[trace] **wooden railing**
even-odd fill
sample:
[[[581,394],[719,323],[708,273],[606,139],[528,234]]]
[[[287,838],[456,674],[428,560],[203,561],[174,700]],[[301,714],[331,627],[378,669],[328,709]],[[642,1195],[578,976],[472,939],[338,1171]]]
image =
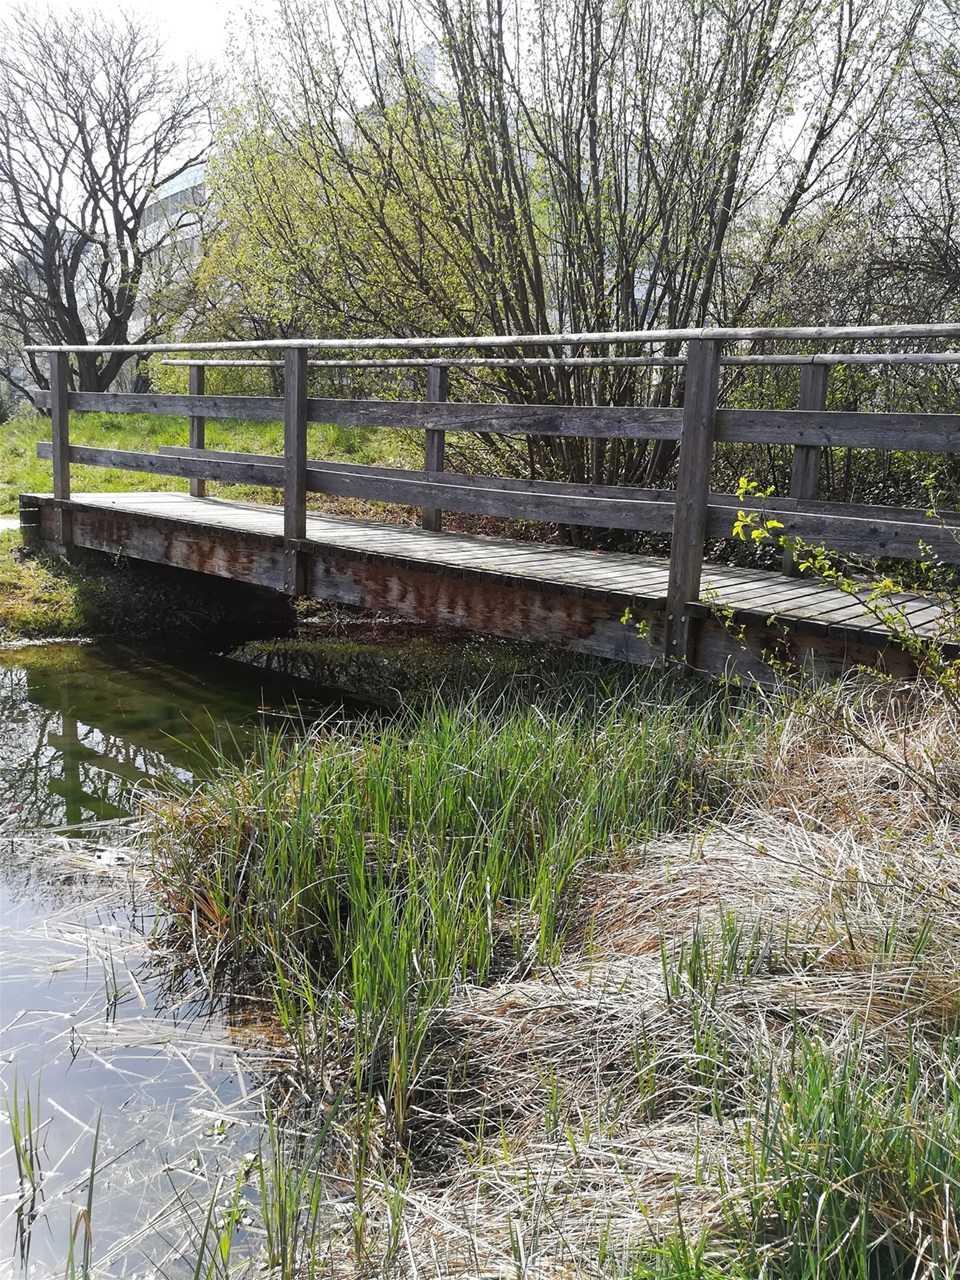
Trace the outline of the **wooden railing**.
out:
[[[960,453],[960,414],[827,411],[827,379],[832,363],[958,362],[960,353],[723,357],[723,343],[739,336],[907,336],[917,328],[870,330],[696,331],[686,334],[686,390],[682,408],[449,403],[447,369],[453,358],[362,361],[370,365],[399,363],[428,366],[427,399],[419,402],[318,398],[308,396],[309,349],[323,344],[298,343],[283,350],[285,397],[204,395],[204,361],[194,354],[189,360],[189,395],[68,392],[67,349],[50,350],[50,392],[37,397],[52,415],[52,442],[38,444],[38,455],[53,460],[54,496],[66,502],[71,496],[71,464],[94,465],[188,478],[192,495],[203,496],[205,480],[282,488],[288,593],[303,591],[301,543],[306,535],[307,492],[341,495],[421,506],[425,529],[440,530],[443,510],[566,524],[671,534],[670,574],[665,609],[665,652],[681,660],[690,650],[690,604],[699,600],[705,541],[729,536],[738,511],[761,508],[760,501],[710,489],[715,444],[728,442],[791,446],[794,452],[789,495],[764,499],[762,509],[781,523],[786,537],[872,557],[932,558],[960,564],[960,513],[817,501],[820,455],[825,446]],[[676,491],[465,475],[443,469],[446,432],[676,441],[680,447]],[[307,424],[420,429],[425,435],[424,469],[417,471],[310,460],[307,456]],[[189,418],[189,445],[144,453],[69,444],[69,416],[78,410],[173,415]],[[718,408],[721,363],[802,364],[798,407],[790,410]],[[204,449],[204,420],[220,418],[284,422],[284,457]],[[960,337],[960,326],[925,326],[919,337]],[[610,358],[608,363],[677,363],[677,357]],[[59,506],[59,541],[69,543],[69,505]],[[628,335],[631,341],[660,340],[660,335]],[[795,571],[788,551],[783,571]],[[606,335],[606,341],[627,341],[623,335]]]

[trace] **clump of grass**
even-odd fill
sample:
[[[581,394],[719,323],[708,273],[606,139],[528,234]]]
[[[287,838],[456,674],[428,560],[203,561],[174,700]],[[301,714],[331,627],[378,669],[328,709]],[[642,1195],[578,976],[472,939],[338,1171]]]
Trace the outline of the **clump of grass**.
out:
[[[0,639],[20,638],[31,639],[62,637],[80,634],[84,629],[86,618],[77,591],[66,575],[53,563],[44,559],[27,555],[23,549],[19,530],[0,531]]]
[[[814,1040],[799,1036],[785,1070],[770,1072],[763,1102],[743,1125],[742,1140],[746,1168],[728,1217],[728,1230],[752,1271],[782,1280],[867,1280],[871,1277],[951,1276],[960,1271],[960,1080],[956,1071],[958,1043],[951,1035],[930,1054],[928,1046],[914,1042],[905,1057],[861,1055],[854,1041],[836,1050]]]
[[[21,1267],[26,1271],[28,1267],[33,1226],[38,1210],[38,1199],[42,1197],[42,1124],[39,1117],[40,1083],[38,1079],[34,1098],[28,1083],[21,1100],[18,1078],[15,1074],[11,1098],[5,1099],[5,1107],[18,1178],[18,1193],[15,1206],[17,1244]]]
[[[859,838],[895,840],[922,832],[933,834],[944,823],[955,824],[960,816],[960,665],[944,680],[885,683],[866,673],[854,673],[834,685],[823,686],[794,700],[783,724],[764,793],[765,806],[810,826],[834,831],[847,830]]]
[[[505,969],[521,972],[555,959],[563,935],[565,906],[588,868],[609,864],[654,835],[683,826],[724,804],[750,761],[750,734],[760,726],[746,704],[735,719],[723,695],[692,691],[664,700],[661,681],[606,700],[581,691],[547,714],[542,708],[504,700],[491,706],[480,696],[431,706],[386,726],[320,727],[298,740],[264,736],[244,765],[222,760],[209,781],[156,812],[156,870],[161,896],[184,942],[215,975],[236,981],[298,970],[347,1000],[367,1084],[389,1099],[400,1132],[434,1011],[444,1007],[458,983],[484,983]]]
[[[278,1010],[300,1068],[287,1100],[328,1136],[307,1169],[287,1147],[288,1175],[262,1207],[324,1223],[303,1266],[342,1274],[574,1274],[638,1280],[953,1280],[960,1275],[957,1199],[960,1194],[960,824],[952,798],[958,735],[934,690],[859,687],[845,721],[820,719],[815,699],[777,712],[648,681],[614,699],[580,693],[548,706],[474,700],[403,717],[383,732],[371,727],[261,748],[248,765],[222,774],[160,815],[163,890],[180,914],[179,936],[213,971],[272,973]]]

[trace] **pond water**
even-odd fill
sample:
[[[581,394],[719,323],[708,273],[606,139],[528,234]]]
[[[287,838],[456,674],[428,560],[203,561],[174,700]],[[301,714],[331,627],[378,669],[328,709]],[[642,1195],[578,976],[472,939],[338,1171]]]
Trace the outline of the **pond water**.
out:
[[[240,1010],[217,1008],[193,975],[179,972],[149,943],[154,914],[145,875],[136,865],[135,792],[167,770],[188,778],[204,771],[203,742],[214,736],[239,751],[257,726],[296,723],[352,711],[217,657],[165,657],[117,646],[60,644],[0,653],[0,1067],[5,1104],[0,1112],[0,1278],[65,1276],[72,1248],[74,1273],[113,1276],[194,1275],[198,1238],[212,1197],[229,1194],[260,1143],[263,1083],[278,1066],[253,1003]],[[258,1232],[253,1207],[239,1249],[255,1252]]]

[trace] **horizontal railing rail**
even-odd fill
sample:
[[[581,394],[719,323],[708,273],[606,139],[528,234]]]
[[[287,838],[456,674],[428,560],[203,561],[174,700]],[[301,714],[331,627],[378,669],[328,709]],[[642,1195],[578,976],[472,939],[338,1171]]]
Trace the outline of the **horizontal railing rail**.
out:
[[[960,338],[960,324],[903,324],[899,325],[708,327],[536,334],[410,337],[265,339],[155,342],[148,344],[33,344],[24,348],[28,353],[149,354],[176,352],[275,350],[436,350],[440,351],[483,350],[538,346],[543,347],[628,344],[643,345],[696,341],[723,342],[953,339]]]
[[[528,481],[445,472],[423,472],[307,460],[305,486],[307,492],[509,519],[644,532],[669,533],[674,522],[675,491],[542,481]],[[935,556],[945,563],[960,564],[960,512],[938,512],[935,518],[920,509],[856,506],[773,497],[763,500],[711,492],[708,496],[707,536],[713,539],[728,538],[740,511],[764,513],[782,523],[784,535],[841,551],[912,560]],[[154,454],[84,446],[70,446],[70,463],[189,479],[203,479],[229,484],[284,488],[283,457],[164,447]],[[39,442],[38,457],[52,458],[52,444]]]
[[[186,352],[189,375],[188,394],[81,393],[67,389],[70,348],[34,348],[50,354],[50,391],[35,394],[38,405],[51,411],[52,441],[38,444],[38,456],[52,459],[59,542],[70,542],[70,466],[91,465],[186,478],[192,495],[203,497],[207,481],[282,488],[287,591],[303,591],[307,493],[339,495],[418,507],[425,528],[440,530],[443,510],[512,519],[671,534],[670,572],[665,604],[664,647],[668,657],[686,660],[692,652],[705,542],[729,536],[742,510],[778,521],[786,538],[869,556],[960,563],[960,513],[824,502],[816,496],[822,450],[831,447],[904,450],[950,454],[960,452],[960,414],[827,410],[827,381],[834,365],[959,364],[958,351],[729,353],[724,343],[843,340],[897,341],[960,338],[960,325],[764,329],[666,330],[639,333],[527,335],[505,338],[312,340],[112,347],[131,354]],[[676,488],[672,491],[463,474],[446,470],[446,434],[457,433],[674,442],[679,446]],[[683,407],[448,402],[450,369],[603,365],[683,365]],[[423,431],[425,467],[417,471],[308,459],[307,428],[310,423]],[[88,410],[187,417],[189,445],[163,446],[155,453],[70,445],[69,414]],[[758,499],[713,491],[709,481],[717,443],[787,446],[794,451],[789,495]],[[309,368],[426,368],[426,400],[310,397]],[[795,409],[718,407],[722,365],[799,366],[800,390]],[[207,352],[269,351],[283,349],[284,396],[206,394],[206,368],[273,368],[277,360],[206,357]],[[207,418],[284,423],[283,456],[205,449]],[[313,351],[439,353],[443,354],[310,359]],[[535,347],[551,352],[549,356],[475,356],[456,353]],[[687,345],[684,354],[622,355],[627,346]],[[605,357],[581,354],[590,345],[618,349]],[[796,572],[789,549],[784,556],[784,572]]]
[[[305,421],[347,427],[435,430],[484,434],[679,441],[684,411],[679,408],[440,403],[366,399],[308,398]],[[960,452],[960,415],[802,410],[722,409],[715,412],[715,442],[891,449],[927,452]],[[283,421],[285,401],[279,397],[70,392],[66,403],[70,412],[102,412],[269,422]],[[37,407],[50,408],[50,392],[35,392]]]

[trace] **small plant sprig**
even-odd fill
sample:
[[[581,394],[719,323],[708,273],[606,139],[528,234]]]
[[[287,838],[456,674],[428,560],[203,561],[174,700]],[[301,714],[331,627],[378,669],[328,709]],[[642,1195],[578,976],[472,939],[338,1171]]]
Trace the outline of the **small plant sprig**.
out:
[[[759,504],[758,508],[750,510],[739,510],[732,527],[732,536],[744,542],[749,541],[756,543],[775,538],[775,531],[785,528],[782,522],[766,515],[765,506],[766,500],[774,495],[774,486],[761,490],[759,483],[746,476],[740,476],[738,483],[736,495],[739,500],[743,501],[748,498],[756,500]],[[783,536],[778,536],[778,540],[782,546],[784,542]]]

